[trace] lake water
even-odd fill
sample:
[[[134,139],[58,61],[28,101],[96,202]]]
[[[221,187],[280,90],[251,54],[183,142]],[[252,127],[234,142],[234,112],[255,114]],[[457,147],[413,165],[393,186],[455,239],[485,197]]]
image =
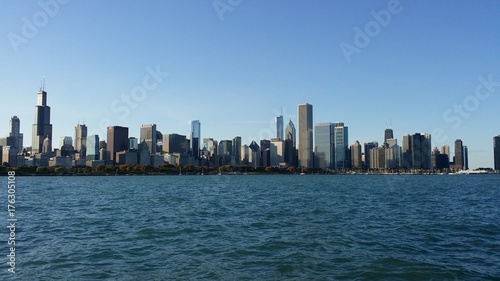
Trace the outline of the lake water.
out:
[[[208,176],[17,177],[16,214],[18,219],[16,231],[16,274],[9,273],[7,261],[9,230],[4,227],[0,251],[4,261],[0,279],[35,280],[307,280],[500,280],[500,175],[468,175],[400,176],[344,175]],[[2,202],[7,226],[7,188],[2,188]],[[6,187],[7,179],[3,176],[1,184]]]

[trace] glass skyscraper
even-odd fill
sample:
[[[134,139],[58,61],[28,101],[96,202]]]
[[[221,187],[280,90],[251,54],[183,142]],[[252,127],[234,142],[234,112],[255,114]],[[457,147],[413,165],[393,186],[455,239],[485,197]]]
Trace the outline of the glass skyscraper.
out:
[[[319,123],[315,125],[314,131],[315,133],[314,139],[315,143],[315,167],[323,169],[334,169],[334,128],[333,123]]]
[[[191,122],[191,138],[190,145],[191,157],[192,155],[195,159],[199,159],[199,155],[201,136],[201,124],[199,120],[194,120],[192,121]]]
[[[343,125],[345,124],[340,122],[340,123],[333,123],[334,129],[334,145],[335,149],[334,151],[335,165],[335,169],[344,170],[349,168],[350,160],[350,155],[348,152],[348,127]]]
[[[284,116],[280,115],[275,118],[276,132],[276,138],[278,138],[282,140],[284,140],[284,126],[283,117]]]

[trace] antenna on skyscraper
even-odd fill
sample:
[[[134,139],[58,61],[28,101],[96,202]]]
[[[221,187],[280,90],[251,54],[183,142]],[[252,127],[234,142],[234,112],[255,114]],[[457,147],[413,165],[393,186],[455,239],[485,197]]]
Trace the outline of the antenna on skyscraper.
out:
[[[41,89],[39,90],[44,91],[45,89],[45,76],[43,76],[41,83]]]
[[[389,122],[389,128],[392,129],[392,121],[390,117]]]

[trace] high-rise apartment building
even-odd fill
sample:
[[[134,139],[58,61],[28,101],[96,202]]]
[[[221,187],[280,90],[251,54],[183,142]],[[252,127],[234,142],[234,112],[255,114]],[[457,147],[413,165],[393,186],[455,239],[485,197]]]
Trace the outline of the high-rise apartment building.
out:
[[[464,161],[463,148],[463,144],[462,140],[458,139],[455,142],[455,150],[454,165],[454,169],[457,170],[462,170],[464,167]]]
[[[360,144],[358,140],[356,140],[354,144],[350,146],[351,160],[351,168],[356,169],[360,169],[363,167],[362,158],[362,149]]]
[[[44,82],[42,82],[42,86],[37,94],[37,104],[35,108],[35,123],[33,124],[32,135],[32,154],[41,153],[52,153],[52,125],[50,122],[50,108],[47,104],[47,93],[44,88],[45,88]]]
[[[299,166],[303,167],[312,168],[313,166],[313,105],[306,103],[304,104],[298,104],[298,122],[299,130],[298,134],[299,138],[298,149],[298,156]],[[262,151],[264,149],[261,147]]]
[[[415,169],[432,170],[432,159],[431,134],[423,134],[417,133],[412,135],[404,135],[403,138],[402,161],[402,167],[408,169]]]

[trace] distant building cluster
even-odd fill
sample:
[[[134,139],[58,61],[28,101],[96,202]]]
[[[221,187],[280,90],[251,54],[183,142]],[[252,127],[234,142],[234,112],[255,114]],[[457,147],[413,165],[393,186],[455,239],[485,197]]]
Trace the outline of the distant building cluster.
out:
[[[32,128],[32,147],[23,147],[23,135],[20,131],[20,120],[16,115],[11,118],[9,136],[0,139],[0,151],[2,151],[2,165],[11,167],[26,166],[44,167],[49,166],[61,166],[65,167],[82,166],[96,167],[101,165],[143,164],[157,167],[164,164],[181,165],[210,166],[237,165],[312,168],[318,168],[328,171],[367,170],[444,171],[468,170],[468,149],[459,138],[454,142],[454,156],[451,157],[449,145],[443,145],[440,149],[431,147],[431,135],[426,133],[407,134],[403,136],[401,146],[394,137],[392,128],[387,128],[384,133],[384,142],[380,145],[376,140],[362,144],[357,140],[350,146],[348,126],[341,122],[332,122],[316,123],[313,127],[313,106],[307,103],[298,105],[298,131],[291,119],[284,127],[283,115],[275,117],[276,138],[253,141],[249,144],[242,144],[241,137],[237,136],[230,140],[219,140],[201,137],[201,122],[197,120],[191,121],[190,136],[173,133],[163,134],[157,129],[156,123],[141,125],[139,138],[129,135],[129,128],[118,126],[108,126],[105,141],[99,135],[88,135],[87,125],[76,124],[73,138],[69,136],[61,137],[57,148],[53,148],[52,125],[50,121],[50,108],[47,104],[47,94],[43,83],[38,93],[35,109],[35,121]],[[500,135],[493,138],[494,154],[494,170],[500,170]]]

